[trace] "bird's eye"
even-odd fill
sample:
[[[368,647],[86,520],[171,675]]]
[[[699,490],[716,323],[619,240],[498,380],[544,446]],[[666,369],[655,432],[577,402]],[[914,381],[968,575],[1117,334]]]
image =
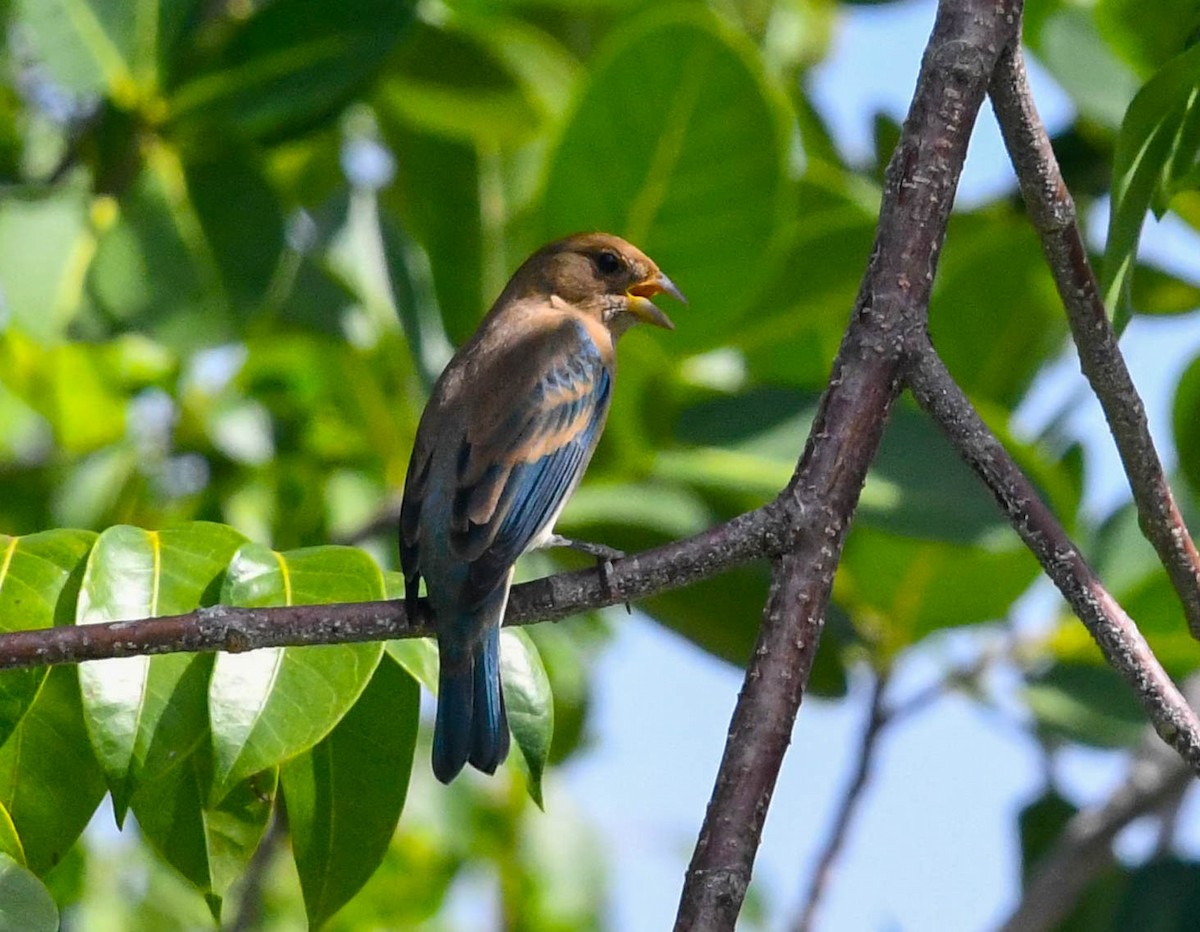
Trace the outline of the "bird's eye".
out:
[[[606,250],[601,252],[597,255],[595,260],[597,269],[601,274],[606,276],[615,274],[623,268],[623,263],[620,257],[616,253]]]

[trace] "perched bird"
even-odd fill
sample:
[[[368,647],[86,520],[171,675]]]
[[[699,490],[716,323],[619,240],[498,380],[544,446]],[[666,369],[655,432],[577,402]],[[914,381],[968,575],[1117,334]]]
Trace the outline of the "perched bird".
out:
[[[410,617],[417,617],[419,580],[423,577],[436,624],[440,661],[439,693],[432,761],[436,778],[448,784],[468,761],[482,772],[493,773],[509,752],[509,735],[499,672],[499,633],[517,557],[532,548],[573,543],[553,535],[553,525],[580,480],[603,429],[612,394],[616,339],[637,320],[673,330],[672,321],[648,299],[663,292],[684,301],[682,294],[645,254],[619,237],[588,232],[553,242],[532,255],[515,273],[472,337],[457,351],[437,381],[419,425],[405,485],[400,520],[400,553]]]

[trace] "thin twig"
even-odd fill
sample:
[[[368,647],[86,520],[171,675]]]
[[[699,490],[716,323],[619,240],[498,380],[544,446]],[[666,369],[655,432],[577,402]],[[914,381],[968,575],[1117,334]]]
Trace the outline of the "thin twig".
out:
[[[146,619],[13,631],[0,634],[0,670],[137,655],[214,650],[237,652],[269,647],[329,644],[428,636],[435,632],[426,619],[409,619],[400,600],[266,608],[205,607],[185,614]],[[520,624],[559,619],[588,610],[660,593],[714,575],[747,561],[776,557],[790,546],[807,522],[786,497],[686,539],[613,562],[611,574],[582,569],[514,586],[504,623]]]
[[[1021,537],[1099,645],[1110,665],[1130,684],[1162,739],[1173,746],[1191,767],[1200,773],[1200,722],[1160,664],[1133,621],[1107,591],[1029,481],[987,427],[956,384],[926,337],[921,346],[914,346],[908,381],[915,397],[948,436],[952,444],[986,484]]]
[[[1020,0],[946,0],[940,6],[909,115],[888,170],[876,241],[851,320],[789,492],[810,522],[811,532],[800,536],[795,550],[776,562],[761,628],[732,720],[724,755],[681,897],[675,930],[732,930],[748,886],[767,811],[821,633],[834,573],[868,466],[874,458],[897,386],[908,330],[924,331],[930,289],[970,134],[999,53],[1015,34]]]
[[[1128,777],[1102,805],[1080,811],[1070,820],[1055,845],[1038,863],[1026,883],[1021,901],[1001,928],[1003,932],[1046,932],[1057,927],[1071,913],[1090,882],[1115,860],[1111,845],[1119,832],[1136,819],[1165,807],[1177,806],[1193,783],[1194,775],[1173,752],[1150,733],[1132,763]],[[1185,686],[1190,701],[1195,705],[1200,691],[1200,678],[1193,676]]]
[[[808,932],[812,930],[835,864],[845,844],[851,823],[860,806],[872,772],[879,739],[889,720],[884,704],[884,696],[888,681],[887,673],[878,673],[873,679],[869,703],[868,714],[858,746],[857,758],[851,779],[842,797],[838,811],[811,875],[801,910],[793,926],[793,932]]]
[[[1067,314],[1082,369],[1105,414],[1131,486],[1142,532],[1154,547],[1182,603],[1191,634],[1200,640],[1200,556],[1174,499],[1150,433],[1144,407],[1119,348],[1117,336],[1110,324],[1077,222],[1076,210],[1029,89],[1020,43],[1014,43],[1000,58],[990,89],[996,115],[1018,179],[1029,216],[1039,234],[1045,254]]]

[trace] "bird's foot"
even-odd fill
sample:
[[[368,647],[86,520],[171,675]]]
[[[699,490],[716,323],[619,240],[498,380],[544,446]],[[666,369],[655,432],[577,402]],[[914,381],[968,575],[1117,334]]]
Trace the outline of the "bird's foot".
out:
[[[603,544],[572,539],[558,534],[552,534],[547,540],[546,546],[572,549],[594,557],[600,560],[612,561],[623,558],[627,555],[622,551]]]
[[[621,550],[597,543],[572,539],[554,533],[547,541],[546,546],[572,549],[595,558],[602,583],[610,596],[620,598],[619,588],[616,582],[613,561],[624,558],[626,554]],[[631,604],[623,599],[627,612],[632,613]]]

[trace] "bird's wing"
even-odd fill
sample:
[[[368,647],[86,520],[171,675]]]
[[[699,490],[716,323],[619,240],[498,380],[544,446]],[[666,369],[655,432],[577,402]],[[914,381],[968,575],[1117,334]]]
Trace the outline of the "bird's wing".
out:
[[[418,618],[418,591],[420,575],[419,539],[421,511],[432,461],[432,451],[429,444],[423,443],[419,432],[406,476],[400,516],[399,553],[401,566],[405,580],[405,606],[407,616],[411,622]]]
[[[468,604],[487,595],[497,586],[515,561],[555,517],[585,469],[605,419],[611,395],[612,375],[595,343],[581,323],[569,321],[537,340],[510,363],[515,368],[533,369],[532,377],[499,379],[494,387],[500,395],[478,409],[479,415],[470,420],[457,458],[457,483],[452,507],[450,543],[457,556],[471,565],[465,595]]]

